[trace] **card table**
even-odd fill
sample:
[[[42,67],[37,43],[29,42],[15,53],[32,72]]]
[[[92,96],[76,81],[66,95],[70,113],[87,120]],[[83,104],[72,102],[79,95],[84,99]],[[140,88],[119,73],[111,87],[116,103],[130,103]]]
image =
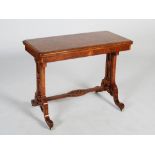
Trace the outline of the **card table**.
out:
[[[117,107],[122,111],[124,108],[124,104],[119,101],[118,94],[118,89],[115,80],[116,67],[116,63],[117,57],[120,52],[125,51],[130,49],[133,43],[134,42],[121,36],[108,31],[102,31],[98,32],[94,32],[75,34],[70,35],[56,36],[43,38],[24,40],[23,43],[25,45],[25,49],[28,53],[32,55],[35,61],[36,65],[36,87],[35,98],[31,101],[33,106],[40,106],[42,113],[43,111],[44,118],[50,130],[53,126],[53,121],[50,119],[48,111],[48,101],[55,100],[68,97],[75,97],[80,96],[86,94],[90,92],[94,92],[98,93],[99,92],[106,91],[112,96]],[[52,62],[65,60],[91,56],[99,55],[106,54],[106,59],[105,76],[102,80],[101,85],[97,86],[91,88],[74,90],[64,94],[47,97],[46,95],[45,74],[45,70],[47,63]]]

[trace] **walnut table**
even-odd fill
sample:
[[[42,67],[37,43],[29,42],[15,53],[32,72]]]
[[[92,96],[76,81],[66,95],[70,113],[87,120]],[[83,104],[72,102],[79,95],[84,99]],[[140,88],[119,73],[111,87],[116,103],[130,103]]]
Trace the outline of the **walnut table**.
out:
[[[122,111],[125,105],[119,101],[118,96],[118,89],[115,81],[116,63],[116,59],[118,54],[122,51],[129,50],[133,42],[130,40],[110,32],[106,31],[100,31],[102,32],[97,32],[85,33],[70,35],[59,36],[27,40],[23,41],[26,51],[30,53],[34,57],[36,65],[36,76],[37,86],[34,100],[32,100],[32,106],[40,106],[41,109],[44,115],[45,120],[50,129],[53,127],[53,121],[50,119],[48,111],[48,101],[53,100],[59,99],[67,97],[74,97],[83,95],[90,92],[98,92],[107,91],[113,98],[115,103],[119,108]],[[105,76],[102,81],[100,86],[97,86],[92,88],[75,90],[59,95],[48,97],[46,96],[45,77],[45,69],[47,63],[52,62],[70,59],[91,56],[98,55],[101,54],[106,54],[106,61]]]

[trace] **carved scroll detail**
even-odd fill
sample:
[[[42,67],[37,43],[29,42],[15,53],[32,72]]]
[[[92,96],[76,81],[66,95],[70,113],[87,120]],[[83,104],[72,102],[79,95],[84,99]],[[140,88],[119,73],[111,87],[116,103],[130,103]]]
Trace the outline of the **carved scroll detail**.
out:
[[[76,97],[84,95],[91,92],[95,92],[104,91],[104,88],[101,86],[96,86],[96,87],[85,89],[80,89],[71,91],[67,93],[62,94],[49,97],[46,97],[45,99],[46,103],[48,101],[60,99],[68,97]],[[36,104],[34,104],[34,106],[39,106]],[[35,100],[32,100],[32,102],[35,102]]]

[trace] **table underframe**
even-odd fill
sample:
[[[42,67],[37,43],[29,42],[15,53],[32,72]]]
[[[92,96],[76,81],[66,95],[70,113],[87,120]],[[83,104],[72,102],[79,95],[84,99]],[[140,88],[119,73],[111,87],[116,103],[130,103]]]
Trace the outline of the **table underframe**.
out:
[[[106,91],[113,97],[114,101],[118,108],[122,111],[124,108],[124,104],[119,101],[118,94],[118,89],[115,81],[116,69],[116,64],[118,52],[114,52],[112,53],[107,53],[106,55],[106,59],[105,76],[102,81],[100,86],[92,87],[94,88],[82,89],[74,90],[64,94],[47,97],[46,96],[45,76],[45,71],[47,64],[47,62],[43,62],[45,61],[38,59],[40,60],[35,59],[36,65],[36,83],[37,87],[36,90],[35,97],[32,101],[32,106],[40,106],[42,112],[43,112],[45,120],[47,124],[50,129],[53,127],[53,122],[50,118],[48,111],[48,101],[60,99],[68,97],[76,97],[84,95],[90,92],[94,92],[98,93],[99,92]]]

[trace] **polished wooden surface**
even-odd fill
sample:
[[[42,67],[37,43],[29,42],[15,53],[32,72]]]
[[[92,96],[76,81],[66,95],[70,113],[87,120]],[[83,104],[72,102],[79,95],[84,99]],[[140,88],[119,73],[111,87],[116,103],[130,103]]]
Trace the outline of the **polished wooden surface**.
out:
[[[111,32],[105,31],[100,31],[102,32],[97,32],[85,33],[69,35],[51,37],[35,39],[32,39],[23,41],[25,48],[29,53],[35,57],[39,57],[40,56],[44,57],[45,61],[48,62],[57,61],[75,58],[88,56],[109,53],[113,51],[122,51],[129,50],[132,43],[132,41]]]
[[[100,31],[102,32],[97,32],[85,33],[69,35],[59,36],[43,38],[36,39],[26,40],[24,42],[25,45],[29,45],[31,46],[33,51],[41,53],[47,53],[61,51],[68,51],[74,49],[78,50],[76,49],[91,47],[105,45],[105,46],[110,45],[119,45],[124,43],[125,44],[130,44],[133,42],[130,40],[125,38],[110,32],[106,31]]]
[[[130,40],[120,36],[107,31],[101,32],[96,32],[80,34],[61,36],[36,39],[27,40],[23,41],[26,50],[34,57],[36,64],[36,80],[37,85],[36,90],[35,97],[32,101],[32,106],[40,106],[41,109],[44,115],[45,120],[50,130],[53,126],[53,122],[50,118],[48,112],[48,101],[53,100],[69,97],[75,97],[80,96],[86,94],[90,92],[94,92],[98,93],[99,92],[106,91],[114,98],[114,102],[121,111],[124,109],[124,104],[119,101],[118,94],[118,89],[115,81],[116,67],[117,56],[121,50],[122,51],[129,50],[133,42]],[[86,89],[82,89],[74,90],[64,94],[47,97],[46,95],[45,72],[46,66],[48,62],[52,62],[57,61],[69,59],[90,56],[97,55],[100,54],[106,54],[106,59],[105,76],[102,81],[100,86],[98,86]]]

